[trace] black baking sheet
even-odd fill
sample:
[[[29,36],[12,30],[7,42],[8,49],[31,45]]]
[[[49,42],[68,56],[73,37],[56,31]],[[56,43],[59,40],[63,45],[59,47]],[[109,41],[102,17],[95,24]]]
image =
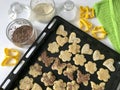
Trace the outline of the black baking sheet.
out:
[[[94,50],[92,51],[98,50],[103,54],[104,54],[106,58],[105,59],[109,58],[113,58],[115,61],[114,65],[116,69],[116,71],[112,73],[111,71],[110,73],[111,77],[107,83],[106,82],[105,90],[116,90],[118,84],[120,80],[120,62],[119,64],[120,58],[120,54],[119,54],[113,50],[103,44],[99,41],[93,38],[89,35],[79,29],[71,24],[60,17],[59,16],[55,16],[46,27],[42,33],[41,33],[33,44],[24,55],[18,64],[8,76],[2,84],[1,87],[5,89],[6,90],[12,90],[17,86],[19,86],[19,82],[24,76],[28,76],[32,78],[32,76],[28,74],[29,68],[32,65],[37,62],[38,63],[43,66],[43,72],[45,72],[52,71],[55,75],[57,78],[58,79],[62,79],[66,82],[71,81],[66,77],[62,76],[64,75],[59,75],[58,76],[57,71],[53,71],[52,70],[49,66],[48,68],[44,66],[45,65],[37,60],[37,59],[41,54],[43,51],[47,51],[47,55],[53,57],[58,57],[59,53],[53,54],[52,54],[49,52],[47,50],[48,44],[56,40],[56,31],[59,26],[60,25],[64,25],[65,29],[68,33],[69,36],[71,32],[75,32],[78,38],[79,37],[81,39],[80,46],[82,46],[87,43],[91,45],[89,46]],[[92,90],[91,88],[90,81],[93,81],[97,83],[101,83],[100,82],[97,78],[97,74],[95,74],[91,76],[90,79],[88,86],[84,86],[83,84],[80,84],[80,89],[78,90]],[[42,76],[39,76],[39,77],[34,79],[34,82],[36,82],[40,84],[42,86],[43,90],[47,89],[46,88],[43,83],[40,82],[40,78]],[[103,62],[99,61],[98,61],[96,63],[98,67],[97,66],[98,70],[100,67],[107,68],[102,65]],[[15,71],[18,66],[20,66],[21,63],[23,63],[24,61],[24,63],[16,74],[14,74]],[[79,67],[79,68],[83,73],[87,73],[83,67]],[[65,46],[60,48],[60,50],[63,50],[67,48],[68,47],[67,43]],[[86,59],[90,61],[92,60],[93,61],[91,57],[86,55]],[[6,81],[9,81],[9,83],[5,86]],[[72,62],[71,62],[72,64],[74,63]]]

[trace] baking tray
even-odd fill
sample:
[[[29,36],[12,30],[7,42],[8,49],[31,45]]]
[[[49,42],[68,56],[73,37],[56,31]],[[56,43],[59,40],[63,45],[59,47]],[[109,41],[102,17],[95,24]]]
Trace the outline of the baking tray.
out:
[[[114,65],[116,69],[115,72],[111,73],[113,72],[110,73],[111,77],[107,83],[106,82],[105,90],[116,90],[120,80],[120,54],[119,54],[115,51],[111,49],[99,41],[95,39],[89,35],[78,28],[71,24],[65,20],[58,16],[55,16],[49,23],[43,31],[38,37],[35,41],[27,51],[21,59],[20,61],[11,72],[1,85],[1,89],[8,90],[12,90],[17,86],[19,85],[19,81],[25,76],[27,76],[31,77],[28,73],[29,67],[35,63],[37,62],[38,63],[43,66],[43,71],[47,72],[52,70],[49,67],[47,68],[41,63],[37,60],[39,56],[40,56],[43,51],[47,50],[48,44],[49,43],[55,41],[56,35],[56,31],[59,26],[60,25],[64,25],[65,29],[68,33],[69,35],[71,32],[75,32],[77,36],[78,37],[83,41],[79,44],[82,45],[84,45],[86,43],[90,44],[91,48],[94,50],[100,50],[100,52],[104,54],[106,58],[113,58],[115,61]],[[88,86],[80,85],[80,90],[91,90],[91,87],[89,83]],[[66,82],[70,81],[69,79],[65,78],[62,76],[60,76],[55,72],[57,71],[52,71],[58,79],[61,78],[63,77],[64,80]],[[34,78],[34,82],[36,82],[40,84],[42,86],[43,90],[45,90],[45,88],[44,84],[40,82],[40,77],[35,79]],[[95,83],[101,83],[94,77],[98,75],[93,75],[93,77],[90,77],[90,80],[97,82]],[[52,54],[47,51],[48,55],[49,56],[56,57],[59,55],[57,54]],[[103,67],[101,61],[98,61],[96,64],[98,65],[98,69],[100,67]],[[93,59],[88,56],[87,55],[87,60],[91,60]],[[81,67],[78,68],[82,71],[82,72],[87,73],[86,71],[81,69]],[[63,49],[67,48],[66,46],[61,49]]]

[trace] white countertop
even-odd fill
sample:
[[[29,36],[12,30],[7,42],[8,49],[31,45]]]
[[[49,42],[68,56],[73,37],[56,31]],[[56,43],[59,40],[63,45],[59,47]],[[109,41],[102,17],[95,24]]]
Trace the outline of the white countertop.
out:
[[[18,1],[16,0],[0,0],[0,12],[1,10],[0,17],[0,64],[3,60],[4,56],[4,48],[12,48],[20,50],[23,54],[24,54],[27,49],[28,48],[20,48],[14,45],[7,39],[6,34],[6,28],[9,22],[11,21],[8,16],[8,10],[10,6],[13,2]],[[88,6],[92,7],[96,1],[97,2],[101,0],[73,0],[76,6],[79,7],[80,5],[84,6]],[[4,67],[0,66],[0,84],[1,84],[10,72],[14,67]],[[35,28],[36,27],[38,29],[39,33],[42,31],[47,24],[39,23],[37,23],[37,24],[33,22]],[[64,0],[55,0],[56,8],[58,9],[63,3],[64,2],[66,1]],[[112,48],[112,46],[109,41],[108,38],[105,39],[100,42],[102,42],[111,48]],[[18,2],[28,5],[29,5],[30,0],[19,0]],[[92,19],[92,22],[96,25],[100,25],[97,19]],[[75,25],[78,26],[78,24],[79,20],[74,21],[76,22],[71,22]],[[78,13],[79,15],[79,12]]]

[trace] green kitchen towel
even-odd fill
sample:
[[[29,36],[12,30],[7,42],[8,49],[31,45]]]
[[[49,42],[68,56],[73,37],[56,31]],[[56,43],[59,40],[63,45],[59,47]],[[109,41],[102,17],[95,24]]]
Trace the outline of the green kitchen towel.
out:
[[[110,40],[116,51],[120,53],[120,0],[101,0],[101,1],[97,3],[94,5],[95,13],[96,16],[99,20],[107,32],[108,34],[108,36]]]

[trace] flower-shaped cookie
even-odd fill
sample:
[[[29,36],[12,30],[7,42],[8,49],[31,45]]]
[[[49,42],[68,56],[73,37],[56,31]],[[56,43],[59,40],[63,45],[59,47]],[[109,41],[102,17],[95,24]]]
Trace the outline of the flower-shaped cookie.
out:
[[[48,51],[52,53],[56,53],[59,52],[59,45],[55,42],[51,42],[53,43],[49,43],[48,46]]]
[[[39,84],[35,83],[34,84],[31,90],[42,90],[42,88]]]
[[[49,87],[47,87],[46,90],[53,90]]]
[[[59,56],[60,60],[61,58],[63,62],[70,61],[71,59],[72,54],[69,52],[67,51],[69,50],[64,50],[66,51],[61,51]]]
[[[71,54],[76,54],[80,52],[80,45],[77,45],[77,43],[72,43],[74,44],[69,45],[69,52],[73,53]]]
[[[66,83],[61,79],[59,80],[54,82],[53,89],[56,90],[66,90]]]
[[[86,61],[86,57],[85,59],[84,55],[76,54],[74,58],[73,59],[74,63],[77,65],[83,66]]]
[[[68,82],[67,81],[67,86],[66,90],[78,90],[80,86],[73,80],[74,81]]]
[[[30,66],[29,74],[33,76],[33,77],[37,77],[37,76],[42,74],[42,66],[41,66],[37,63],[33,64],[35,65]]]
[[[41,79],[41,82],[43,82],[45,86],[52,86],[56,78],[53,74],[52,72],[47,72],[49,73],[43,73],[43,75]]]
[[[99,81],[100,80],[104,80],[102,81],[107,82],[110,77],[109,71],[106,69],[100,68],[98,72],[97,73]]]
[[[85,64],[85,67],[86,71],[90,73],[91,74],[95,74],[93,73],[97,70],[96,63],[94,63],[90,61],[87,61],[89,62]]]
[[[25,76],[24,78],[20,80],[19,85],[20,83],[19,88],[22,90],[30,90],[33,86],[33,79],[28,77],[29,76]]]

